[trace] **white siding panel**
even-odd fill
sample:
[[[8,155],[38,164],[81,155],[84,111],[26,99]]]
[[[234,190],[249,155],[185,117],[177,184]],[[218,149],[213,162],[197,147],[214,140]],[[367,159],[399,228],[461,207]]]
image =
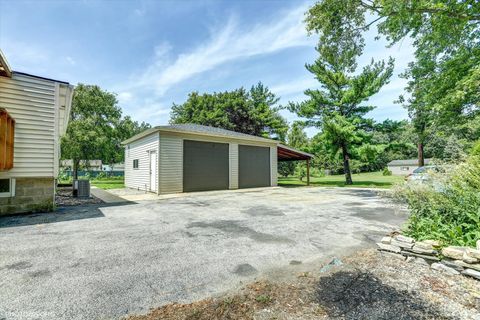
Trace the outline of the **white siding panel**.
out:
[[[131,188],[142,190],[149,191],[150,181],[150,156],[149,151],[157,151],[157,164],[155,164],[158,168],[159,133],[157,132],[140,139],[127,145],[125,151],[125,186]],[[139,160],[139,169],[133,169],[133,160],[137,159]],[[158,191],[158,175],[156,175],[156,185]]]
[[[238,189],[238,144],[236,143],[230,143],[229,146],[229,162],[230,170],[229,185],[229,189]]]
[[[277,146],[272,146],[270,147],[271,173],[271,186],[277,186],[278,176],[277,166],[278,162],[277,151]]]
[[[15,127],[14,150],[14,165],[13,169],[4,172],[0,172],[0,178],[13,177],[54,177],[55,133],[55,81],[40,79],[14,73],[12,78],[0,77],[0,107],[5,108],[16,122]]]
[[[176,193],[183,192],[183,139],[178,136],[160,133],[160,151],[159,155],[160,161],[159,169],[160,181],[159,193],[163,194],[170,193]]]

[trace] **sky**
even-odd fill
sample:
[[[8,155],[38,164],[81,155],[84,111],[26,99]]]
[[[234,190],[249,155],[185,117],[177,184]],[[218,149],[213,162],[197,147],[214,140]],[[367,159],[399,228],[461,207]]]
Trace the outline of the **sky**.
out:
[[[318,39],[316,35],[307,35],[303,21],[305,12],[315,1],[237,0],[185,1],[87,1],[63,1],[59,0],[13,1],[0,0],[0,47],[6,56],[13,70],[74,83],[95,84],[118,95],[119,104],[126,115],[130,115],[133,119],[159,125],[168,123],[172,104],[183,104],[190,92],[218,92],[242,87],[249,88],[260,81],[280,97],[280,104],[286,105],[290,101],[303,101],[305,89],[319,88],[319,84],[305,68],[305,63],[312,63],[317,55],[315,48]],[[384,40],[375,40],[375,31],[367,33],[365,51],[359,62],[360,67],[373,59],[395,58],[395,70],[391,82],[368,102],[378,107],[367,116],[379,121],[390,119],[398,120],[407,118],[406,110],[394,102],[403,91],[406,82],[398,76],[413,58],[413,48],[407,40],[388,49]],[[281,112],[291,124],[296,116],[285,110]],[[306,131],[311,137],[317,130],[312,128]]]

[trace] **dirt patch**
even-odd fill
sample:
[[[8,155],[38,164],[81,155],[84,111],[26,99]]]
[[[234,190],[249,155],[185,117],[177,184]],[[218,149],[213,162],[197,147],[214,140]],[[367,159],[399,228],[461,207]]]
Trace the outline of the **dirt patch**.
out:
[[[92,204],[100,204],[104,202],[92,195],[90,198],[83,198],[73,197],[72,193],[73,191],[71,186],[67,187],[58,187],[55,197],[56,205],[60,207],[69,206],[74,206]]]
[[[146,315],[129,316],[127,320],[142,320],[165,319],[177,320],[230,319],[348,319],[478,319],[480,307],[480,282],[466,277],[454,277],[432,270],[427,266],[407,262],[392,256],[382,254],[375,250],[369,249],[341,259],[333,259],[336,263],[318,264],[312,265],[310,272],[303,272],[280,279],[267,278],[253,283],[234,293],[187,304],[170,304],[152,311]]]

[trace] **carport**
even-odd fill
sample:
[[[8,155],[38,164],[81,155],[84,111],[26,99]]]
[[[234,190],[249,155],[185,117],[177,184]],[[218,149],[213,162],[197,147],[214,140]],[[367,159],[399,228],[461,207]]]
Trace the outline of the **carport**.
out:
[[[297,150],[281,144],[279,144],[277,148],[277,153],[278,161],[306,161],[307,169],[307,185],[310,185],[310,161],[314,156],[311,154]]]

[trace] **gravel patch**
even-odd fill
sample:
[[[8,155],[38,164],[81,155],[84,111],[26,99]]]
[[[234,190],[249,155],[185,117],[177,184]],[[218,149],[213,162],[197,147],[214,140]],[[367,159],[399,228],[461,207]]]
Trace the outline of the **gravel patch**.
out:
[[[92,204],[102,204],[103,201],[96,197],[92,195],[91,197],[87,198],[83,198],[73,197],[72,193],[73,191],[71,186],[69,187],[57,187],[57,191],[55,197],[56,205],[60,207],[72,206],[76,206]]]

